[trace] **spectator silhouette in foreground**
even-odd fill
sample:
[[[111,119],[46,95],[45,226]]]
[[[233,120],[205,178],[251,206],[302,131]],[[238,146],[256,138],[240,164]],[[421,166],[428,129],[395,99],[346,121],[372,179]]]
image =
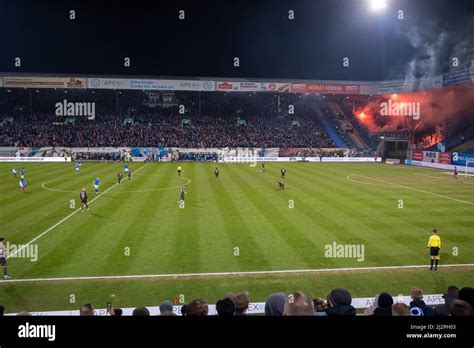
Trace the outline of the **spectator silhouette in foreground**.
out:
[[[450,308],[450,312],[451,316],[470,316],[472,311],[472,306],[468,303],[466,301],[460,300],[453,300],[451,303]]]
[[[331,291],[327,298],[328,307],[326,310],[327,316],[355,316],[356,312],[355,308],[351,305],[352,301],[352,297],[348,290],[341,288],[336,288]]]
[[[85,304],[80,307],[80,316],[93,316],[95,315],[94,311],[94,307],[90,304]]]
[[[219,316],[234,316],[235,309],[235,305],[231,298],[223,298],[225,299],[218,300],[216,304],[216,309],[218,317]]]
[[[295,292],[288,295],[285,303],[283,315],[286,316],[314,316],[314,306],[312,300],[302,292]]]
[[[235,295],[234,304],[235,302],[235,316],[245,316],[248,309],[250,303],[249,294],[247,291],[243,291]]]
[[[414,287],[411,291],[411,296],[412,300],[410,303],[410,309],[411,315],[416,316],[430,316],[434,315],[434,312],[432,308],[425,304],[423,300],[423,292],[420,288]]]
[[[377,301],[377,305],[374,311],[373,315],[376,316],[392,316],[392,306],[394,302],[393,297],[389,294],[385,292],[382,292],[378,297]]]
[[[162,302],[159,307],[160,312],[160,316],[176,316],[176,315],[173,310],[173,305],[171,301],[167,300],[163,302]]]
[[[118,317],[123,315],[123,310],[119,308],[111,308],[110,312],[110,316],[114,316]]]
[[[139,307],[135,308],[132,314],[132,316],[150,316],[150,314],[149,310],[145,307]]]
[[[474,315],[474,288],[470,287],[463,287],[459,292],[459,294],[458,299],[466,302],[473,308],[471,311],[471,315]]]
[[[322,298],[315,298],[314,300],[313,298],[313,303],[315,310],[314,316],[327,316],[326,310],[327,308],[327,301]]]
[[[196,299],[187,304],[185,308],[185,315],[188,316],[207,316],[208,314],[208,305],[205,299],[199,298],[201,299]]]
[[[268,316],[282,316],[283,314],[285,304],[286,300],[286,294],[282,293],[272,293],[267,299],[265,305],[265,315]]]
[[[392,316],[410,316],[410,307],[404,303],[396,303],[392,305]]]
[[[450,314],[450,307],[453,300],[458,299],[459,293],[459,288],[455,286],[449,286],[446,293],[443,296],[443,297],[446,303],[435,306],[434,311],[434,315],[439,316],[449,316]]]

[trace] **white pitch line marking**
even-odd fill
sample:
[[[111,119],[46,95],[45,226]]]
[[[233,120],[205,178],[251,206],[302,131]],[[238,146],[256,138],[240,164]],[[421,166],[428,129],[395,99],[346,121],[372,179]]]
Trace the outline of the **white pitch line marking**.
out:
[[[377,186],[381,186],[386,187],[386,184],[382,184],[366,182],[358,181],[354,179],[351,178],[354,176],[360,176],[357,174],[351,174],[346,176],[346,179],[351,182],[362,184]]]
[[[472,202],[462,200],[447,196],[415,188],[412,187],[399,184],[390,182],[375,178],[343,170],[335,168],[331,168],[331,169],[347,173],[354,175],[358,175],[358,176],[388,184],[408,189],[436,196],[463,203],[471,205],[474,205],[474,203]]]
[[[79,208],[74,211],[52,226],[31,240],[13,253],[9,255],[7,255],[7,259],[14,256],[27,247],[32,243],[36,241],[64,222],[66,221],[82,209],[80,208]],[[94,201],[105,194],[113,188],[119,185],[116,183],[110,187],[106,190],[98,195],[89,202],[89,204],[93,203]],[[141,170],[141,169],[145,167],[150,163],[147,163],[138,169],[135,173]]]
[[[300,273],[314,273],[335,272],[344,271],[348,272],[374,270],[409,269],[416,269],[423,268],[428,269],[429,265],[404,265],[400,266],[383,266],[365,267],[343,268],[304,269],[300,270],[285,270],[263,271],[221,272],[199,273],[171,274],[139,275],[105,276],[93,276],[73,277],[51,278],[12,279],[0,282],[0,284],[27,282],[42,282],[65,281],[88,280],[100,280],[123,279],[163,278],[203,277],[222,276],[235,276],[256,275],[277,274]],[[474,267],[474,264],[446,264],[440,266],[441,268],[470,267]]]

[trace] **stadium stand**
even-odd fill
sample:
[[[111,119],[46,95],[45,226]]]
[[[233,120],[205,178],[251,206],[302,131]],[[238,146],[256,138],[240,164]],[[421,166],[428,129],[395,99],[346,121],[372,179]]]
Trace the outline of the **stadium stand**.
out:
[[[468,141],[474,138],[474,125],[468,128],[455,133],[452,135],[445,138],[442,142],[445,147],[446,151],[452,151],[465,152],[463,145]],[[429,150],[437,150],[437,143],[429,148]],[[469,145],[466,147],[469,148]]]
[[[116,103],[113,102],[114,96],[110,91],[70,92],[66,99],[73,102],[84,93],[94,93],[92,100],[99,100],[96,119],[91,120],[86,117],[59,117],[45,110],[52,110],[52,103],[57,100],[58,90],[44,93],[42,101],[31,100],[31,105],[25,100],[24,91],[4,92],[2,107],[4,115],[0,123],[0,146],[78,146],[82,147],[119,146],[156,146],[200,148],[219,147],[311,147],[328,148],[335,147],[334,136],[330,136],[320,120],[315,116],[308,103],[294,95],[285,96],[280,105],[276,102],[275,95],[259,95],[251,93],[228,94],[222,93],[204,93],[200,101],[196,101],[196,93],[156,93],[118,92]],[[295,104],[295,115],[282,112],[288,104]],[[186,111],[183,115],[179,113],[179,105],[186,105]],[[9,98],[11,93],[18,94],[18,98]]]

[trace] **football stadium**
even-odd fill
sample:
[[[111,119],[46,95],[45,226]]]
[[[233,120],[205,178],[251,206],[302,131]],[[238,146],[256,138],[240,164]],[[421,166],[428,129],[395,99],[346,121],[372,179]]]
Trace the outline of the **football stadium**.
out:
[[[395,44],[374,34],[375,59],[368,51],[338,56],[339,66],[325,74],[306,73],[288,62],[288,76],[275,74],[262,77],[251,70],[232,70],[254,57],[248,52],[230,54],[228,72],[194,69],[190,62],[185,68],[126,70],[132,64],[141,64],[137,53],[118,58],[125,68],[71,68],[59,65],[56,70],[32,66],[27,52],[1,55],[0,98],[0,307],[4,316],[150,316],[461,316],[474,314],[474,68],[473,39],[462,31],[413,27],[410,21],[422,21],[406,2],[388,1],[347,1],[349,8],[372,6],[368,16],[392,16],[392,22],[406,15],[406,23],[389,23],[383,28],[411,46],[396,58]],[[59,23],[73,37],[89,21],[82,16],[104,15],[105,8],[78,1],[76,10],[58,2],[50,18],[65,16],[74,22],[74,29]],[[470,13],[466,27],[473,29],[473,8],[460,0],[446,16],[451,23]],[[311,2],[277,5],[284,13],[280,21],[295,20]],[[193,20],[191,7],[182,6],[159,15]],[[340,0],[331,4],[315,1],[314,6],[329,6],[331,13],[346,12]],[[241,11],[239,6],[220,4],[224,16]],[[270,2],[261,0],[252,11],[266,12]],[[433,9],[442,12],[450,6],[447,1],[437,1]],[[423,20],[435,22],[442,13],[424,14]],[[386,24],[372,18],[366,31]],[[377,73],[356,67],[373,63]],[[78,53],[77,64],[92,64]],[[188,36],[192,21],[177,37]],[[252,24],[262,13],[249,15]],[[292,30],[280,39],[291,40]],[[47,36],[44,43],[61,39]],[[5,47],[15,46],[5,38]],[[7,12],[16,7],[9,3]]]

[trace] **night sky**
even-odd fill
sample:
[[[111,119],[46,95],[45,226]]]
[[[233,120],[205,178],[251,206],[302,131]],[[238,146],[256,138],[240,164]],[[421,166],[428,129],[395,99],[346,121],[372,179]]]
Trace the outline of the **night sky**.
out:
[[[461,68],[468,68],[473,62],[474,0],[387,0],[388,7],[377,14],[369,10],[369,0],[236,0],[102,1],[0,0],[0,72],[16,72],[165,76],[238,77],[250,78],[352,80],[377,80],[403,78],[409,74],[419,77],[451,71],[449,57],[459,56]],[[123,57],[131,57],[131,68],[123,67]],[[22,57],[22,67],[14,67],[14,57]],[[240,68],[233,67],[233,57],[240,57]],[[343,57],[349,57],[350,66],[346,69],[342,64]],[[70,20],[68,14],[71,9],[76,11],[76,20]],[[178,20],[178,13],[181,9],[185,11],[185,20]],[[294,10],[295,20],[288,20],[288,10]],[[404,20],[397,19],[397,10],[403,10]]]

